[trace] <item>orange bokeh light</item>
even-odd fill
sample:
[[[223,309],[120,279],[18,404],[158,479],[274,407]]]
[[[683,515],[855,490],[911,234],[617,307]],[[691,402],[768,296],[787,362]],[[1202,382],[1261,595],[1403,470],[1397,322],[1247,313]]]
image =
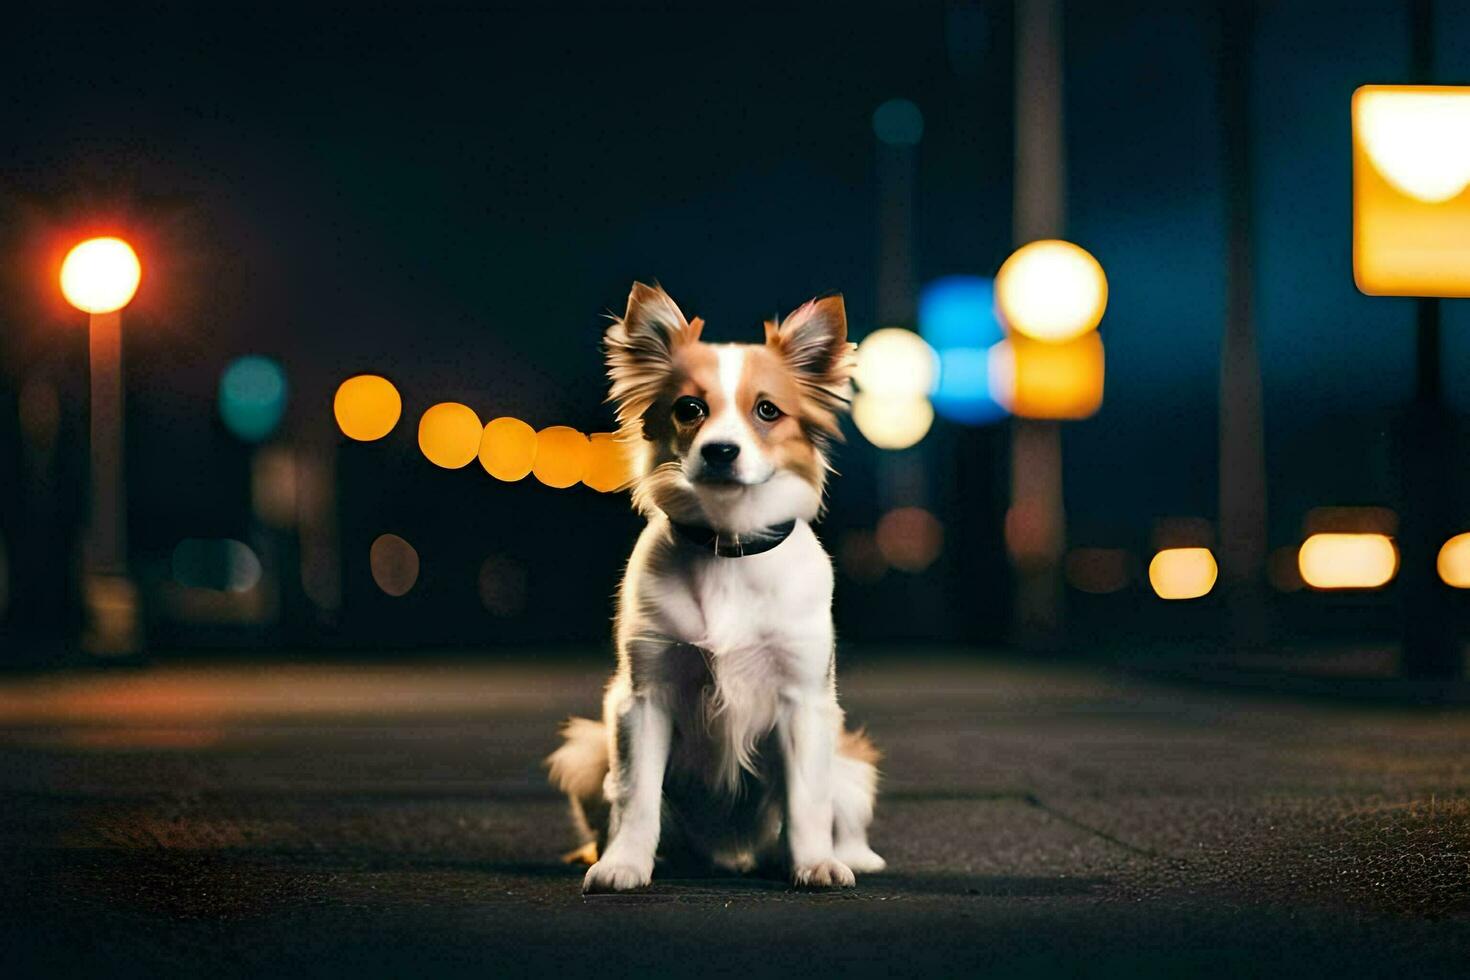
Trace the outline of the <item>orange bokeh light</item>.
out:
[[[476,459],[479,453],[483,428],[476,413],[466,405],[446,401],[432,406],[421,417],[418,433],[419,446],[425,457],[438,466],[449,469],[460,469]]]
[[[333,404],[333,412],[342,433],[355,441],[372,441],[383,438],[395,427],[401,415],[402,405],[401,396],[393,384],[382,376],[364,374],[348,378],[338,387]]]
[[[479,459],[482,466],[489,474],[502,481],[512,482],[520,480],[530,474],[535,462],[537,451],[537,435],[534,429],[522,420],[510,417],[500,417],[486,424],[481,439],[479,450]]]
[[[556,488],[567,488],[581,481],[588,465],[591,449],[587,436],[573,428],[565,426],[554,426],[541,430],[537,435],[537,449],[533,472],[538,480],[544,484]]]
[[[1104,388],[1104,350],[1100,337],[1094,332],[1063,343],[1046,343],[1015,335],[991,348],[989,364],[991,391],[998,403],[1016,416],[1043,419],[1080,419],[1092,416],[1101,406]]]
[[[591,488],[600,492],[612,492],[628,485],[635,476],[633,455],[630,446],[617,438],[615,433],[594,433],[589,436],[589,452],[583,482]]]

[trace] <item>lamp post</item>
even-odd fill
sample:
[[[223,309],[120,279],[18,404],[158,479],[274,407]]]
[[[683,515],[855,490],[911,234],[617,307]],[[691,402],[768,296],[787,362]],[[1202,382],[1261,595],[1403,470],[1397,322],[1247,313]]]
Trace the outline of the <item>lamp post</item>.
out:
[[[1063,131],[1062,60],[1062,6],[1059,0],[1017,0],[1015,11],[1015,168],[1013,230],[1016,245],[1063,235],[1065,222],[1065,152]],[[1062,494],[1060,433],[1054,422],[1018,418],[1012,425],[1011,507],[1007,514],[1007,540],[1013,543],[1021,526],[1035,532],[1021,535],[1035,547],[1034,557],[1017,562],[1015,625],[1018,643],[1033,648],[1053,647],[1060,643],[1062,608],[1061,550],[1064,543],[1064,507]]]
[[[1059,420],[1088,418],[1099,409],[1104,394],[1104,349],[1095,330],[1107,306],[1107,279],[1098,261],[1084,249],[1070,242],[1048,239],[1023,244],[1002,266],[995,278],[996,303],[1009,335],[989,351],[989,388],[998,402],[1015,417],[1012,439],[1012,498],[1005,525],[1007,548],[1016,570],[1016,641],[1035,650],[1055,647],[1063,641],[1063,615],[1061,569],[1066,537]]]
[[[85,622],[82,644],[88,652],[101,655],[122,655],[136,652],[139,642],[137,591],[127,575],[123,470],[123,402],[121,328],[120,312],[133,298],[141,278],[141,266],[132,248],[118,237],[88,239],[73,248],[63,262],[60,278],[61,293],[73,306],[89,314],[91,508],[85,557],[84,590]]]
[[[1400,527],[1402,640],[1401,671],[1408,676],[1426,679],[1457,677],[1464,671],[1460,643],[1455,631],[1447,587],[1435,573],[1438,548],[1454,530],[1453,500],[1444,461],[1452,456],[1452,423],[1443,398],[1440,332],[1440,298],[1470,297],[1470,195],[1464,175],[1470,164],[1470,147],[1463,138],[1470,125],[1470,87],[1433,86],[1433,12],[1431,0],[1417,0],[1409,7],[1415,85],[1365,85],[1353,95],[1354,276],[1359,289],[1367,295],[1414,297],[1416,313],[1416,379],[1414,396],[1405,417],[1401,440],[1403,509]]]
[[[1254,319],[1254,266],[1253,180],[1250,125],[1250,73],[1255,0],[1219,0],[1219,98],[1226,235],[1226,301],[1218,381],[1218,457],[1219,572],[1228,623],[1229,643],[1246,651],[1263,646],[1267,638],[1267,612],[1263,575],[1267,551],[1267,516],[1262,382]]]

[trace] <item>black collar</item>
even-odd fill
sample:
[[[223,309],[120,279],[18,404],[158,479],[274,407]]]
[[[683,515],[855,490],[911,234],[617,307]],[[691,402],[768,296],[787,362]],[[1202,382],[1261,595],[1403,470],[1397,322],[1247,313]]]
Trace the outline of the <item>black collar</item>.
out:
[[[676,534],[687,542],[725,558],[737,558],[760,554],[773,549],[785,541],[795,528],[795,519],[742,534],[718,531],[707,526],[684,524],[671,519],[670,523]]]

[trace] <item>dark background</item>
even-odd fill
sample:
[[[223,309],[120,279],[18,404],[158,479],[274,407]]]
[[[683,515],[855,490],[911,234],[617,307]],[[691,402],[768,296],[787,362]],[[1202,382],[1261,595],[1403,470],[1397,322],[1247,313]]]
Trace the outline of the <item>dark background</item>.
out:
[[[565,645],[601,641],[623,559],[639,524],[622,496],[493,481],[477,467],[440,471],[418,454],[413,429],[430,403],[461,400],[481,414],[607,431],[599,333],[635,278],[660,281],[715,340],[757,339],[760,319],[830,289],[844,292],[855,338],[876,327],[878,193],[872,109],[893,96],[913,100],[925,114],[917,180],[916,263],[920,283],[948,273],[992,274],[1011,249],[1013,59],[1009,3],[753,8],[747,5],[346,8],[61,9],[7,14],[0,55],[0,531],[10,572],[0,659],[64,645],[75,621],[76,546],[85,503],[86,335],[84,319],[57,296],[54,273],[67,246],[92,230],[125,234],[144,256],[144,285],[125,314],[131,559],[146,596],[168,578],[170,553],[183,537],[250,537],[249,448],[225,430],[214,407],[220,370],[241,354],[264,353],[284,365],[292,396],[279,441],[335,457],[343,593],[340,609],[317,609],[300,591],[288,536],[274,543],[283,604],[279,621],[246,629],[149,620],[161,647],[289,644],[309,647]],[[1217,360],[1225,296],[1215,3],[1067,3],[1065,70],[1069,237],[1094,252],[1110,276],[1107,397],[1099,415],[1064,430],[1070,544],[1127,547],[1146,562],[1151,529],[1161,517],[1215,515]],[[1390,423],[1413,385],[1411,302],[1360,296],[1351,279],[1349,96],[1359,83],[1400,79],[1409,65],[1406,6],[1385,2],[1262,4],[1252,69],[1258,331],[1265,384],[1271,546],[1295,544],[1310,506],[1397,503]],[[855,431],[840,452],[823,536],[831,545],[898,504],[927,505],[946,525],[946,552],[926,572],[838,582],[838,630],[849,640],[999,641],[1010,627],[1009,581],[999,528],[1008,493],[1006,425],[970,430],[939,420],[897,480]],[[343,377],[362,371],[386,374],[404,394],[404,419],[383,442],[348,445],[332,428],[331,395]],[[1162,609],[1143,584],[1105,600],[1070,597],[1096,635],[1207,630],[1209,605]],[[61,427],[38,484],[15,410],[25,384],[38,377],[60,394]],[[423,561],[417,588],[401,600],[380,594],[367,571],[367,547],[385,531],[410,539]],[[526,605],[512,616],[487,613],[475,592],[479,563],[494,553],[525,569]],[[1470,75],[1470,8],[1438,4],[1436,61],[1445,81]],[[1470,325],[1463,304],[1445,303],[1448,399],[1463,411]],[[1346,606],[1376,616],[1384,596],[1280,598],[1324,630]]]

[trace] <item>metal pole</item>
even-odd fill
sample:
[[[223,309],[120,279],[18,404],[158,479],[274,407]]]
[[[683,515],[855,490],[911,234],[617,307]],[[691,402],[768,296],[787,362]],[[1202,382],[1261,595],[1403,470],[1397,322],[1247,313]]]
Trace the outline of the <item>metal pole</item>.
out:
[[[139,627],[137,591],[127,576],[125,502],[123,471],[124,438],[121,313],[92,314],[89,321],[91,522],[87,547],[87,572],[84,583],[86,619],[82,645],[88,652],[101,655],[123,655],[137,652]]]
[[[1062,17],[1061,0],[1016,0],[1015,152],[1013,230],[1016,246],[1038,239],[1063,236],[1065,227],[1065,160],[1063,130]],[[1065,529],[1060,430],[1056,422],[1016,419],[1012,428],[1012,496],[1008,528],[1025,527],[1030,554],[1012,556],[1016,571],[1015,639],[1021,646],[1046,650],[1060,645],[1063,625],[1062,554],[1065,544]]]
[[[1226,311],[1220,358],[1219,395],[1219,461],[1218,484],[1220,575],[1227,616],[1229,641],[1236,648],[1256,648],[1265,643],[1266,630],[1263,576],[1267,543],[1267,520],[1262,385],[1253,318],[1253,178],[1250,131],[1250,67],[1255,9],[1252,0],[1221,0],[1219,77],[1226,221]]]
[[[877,314],[880,326],[912,325],[916,292],[913,260],[914,206],[917,147],[912,144],[889,144],[880,140],[877,145],[878,182],[880,198]]]
[[[1463,671],[1462,653],[1454,627],[1448,589],[1439,579],[1436,570],[1437,551],[1452,525],[1452,503],[1444,464],[1450,457],[1450,422],[1443,398],[1440,329],[1440,299],[1429,297],[1416,299],[1416,380],[1414,401],[1408,413],[1402,446],[1404,465],[1403,514],[1401,520],[1401,608],[1403,616],[1401,670],[1405,676],[1426,679],[1459,677]],[[1433,0],[1413,0],[1410,10],[1412,72],[1419,83],[1433,82]]]
[[[91,315],[89,329],[91,424],[90,432],[91,510],[90,560],[92,572],[107,575],[125,573],[124,492],[122,474],[122,454],[123,434],[120,312]]]

